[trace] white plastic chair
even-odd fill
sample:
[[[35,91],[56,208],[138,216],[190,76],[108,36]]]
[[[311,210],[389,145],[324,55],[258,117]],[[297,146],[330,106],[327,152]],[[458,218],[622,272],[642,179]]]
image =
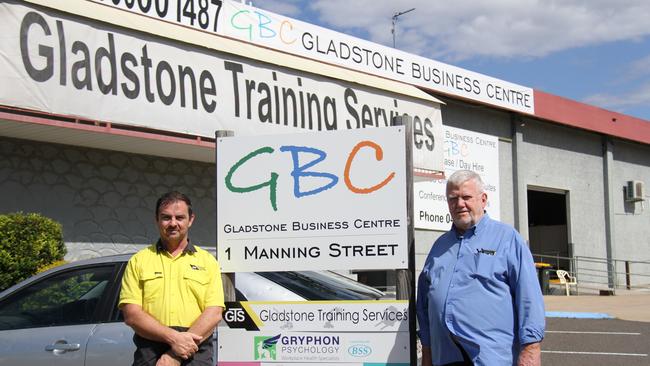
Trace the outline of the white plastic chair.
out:
[[[570,285],[575,285],[577,289],[577,281],[575,277],[570,275],[567,271],[563,270],[556,270],[556,273],[561,285],[562,284],[565,285],[566,292],[566,296],[570,296]]]

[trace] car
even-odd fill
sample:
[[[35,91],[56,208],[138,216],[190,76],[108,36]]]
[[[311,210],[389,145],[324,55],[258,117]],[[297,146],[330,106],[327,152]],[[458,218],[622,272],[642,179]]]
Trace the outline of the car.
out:
[[[133,331],[123,321],[122,315],[117,306],[122,274],[132,253],[95,258],[66,264],[36,275],[0,293],[0,365],[97,366],[131,365],[134,346],[132,341]],[[384,293],[333,272],[290,271],[286,272],[266,272],[236,273],[236,301],[276,301],[333,300],[337,299],[354,300],[367,300],[382,299]]]

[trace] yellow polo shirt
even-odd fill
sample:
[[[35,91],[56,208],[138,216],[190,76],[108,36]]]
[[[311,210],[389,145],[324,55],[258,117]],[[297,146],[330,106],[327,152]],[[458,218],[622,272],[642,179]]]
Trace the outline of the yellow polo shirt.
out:
[[[118,307],[128,303],[139,305],[162,324],[166,326],[190,327],[207,307],[218,306],[225,307],[221,275],[218,263],[213,255],[208,252],[189,243],[184,252],[174,258],[158,242],[136,253],[129,261],[123,277],[119,303]]]

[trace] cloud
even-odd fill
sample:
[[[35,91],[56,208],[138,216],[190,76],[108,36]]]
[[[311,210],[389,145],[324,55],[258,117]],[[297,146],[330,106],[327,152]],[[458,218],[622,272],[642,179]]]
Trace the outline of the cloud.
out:
[[[612,91],[607,93],[597,93],[589,95],[583,98],[583,102],[626,113],[626,110],[637,107],[647,108],[650,104],[650,54],[625,64],[620,65],[620,72],[622,84],[615,83],[611,83]]]
[[[631,92],[619,94],[611,94],[601,93],[588,96],[582,100],[586,103],[600,106],[604,108],[615,110],[625,113],[628,108],[633,107],[650,105],[650,82],[648,82]]]
[[[270,11],[274,13],[298,19],[301,12],[301,7],[300,0],[261,0],[259,1],[254,1],[253,6]]]
[[[427,57],[450,61],[457,61],[475,57],[512,58],[536,58],[567,49],[623,40],[638,39],[650,35],[650,2],[646,0],[563,0],[456,0],[452,2],[421,0],[390,1],[384,0],[311,0],[303,3],[318,14],[320,23],[347,31],[367,34],[371,41],[392,46],[391,19],[393,14],[413,7],[417,9],[399,18],[397,24],[397,44],[400,49]]]
[[[650,76],[650,55],[632,62],[627,69],[626,74],[627,77],[632,78],[646,77]]]

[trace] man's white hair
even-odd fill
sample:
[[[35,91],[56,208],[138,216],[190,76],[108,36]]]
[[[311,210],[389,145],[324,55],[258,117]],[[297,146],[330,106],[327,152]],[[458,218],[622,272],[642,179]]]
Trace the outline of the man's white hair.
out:
[[[448,179],[446,188],[448,189],[451,187],[458,187],[464,183],[471,180],[475,181],[479,193],[484,193],[484,183],[481,178],[479,174],[473,171],[469,170],[458,170],[451,175]]]

